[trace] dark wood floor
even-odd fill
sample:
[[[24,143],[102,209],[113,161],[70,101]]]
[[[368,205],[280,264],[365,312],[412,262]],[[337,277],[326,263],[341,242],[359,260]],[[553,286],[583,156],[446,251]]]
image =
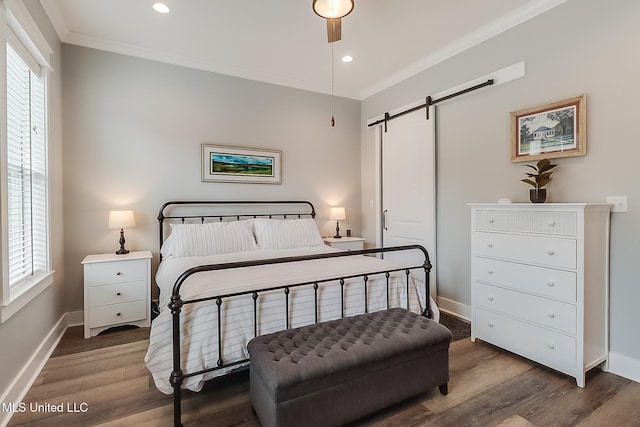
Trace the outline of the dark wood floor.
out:
[[[355,422],[353,426],[547,426],[640,426],[640,384],[596,369],[588,374],[586,388],[578,388],[573,379],[481,342],[472,343],[467,339],[452,343],[450,351],[450,372],[449,395],[441,396],[437,389]],[[13,415],[10,426],[164,426],[171,425],[171,398],[156,390],[142,361],[148,344],[149,329],[123,330],[84,340],[82,327],[73,327],[68,330],[24,400],[27,411]],[[211,381],[201,393],[187,393],[184,404],[184,426],[259,426],[259,420],[252,414],[247,373],[243,372],[220,380]],[[39,411],[30,411],[31,404],[63,405],[63,412],[55,413],[43,408]]]

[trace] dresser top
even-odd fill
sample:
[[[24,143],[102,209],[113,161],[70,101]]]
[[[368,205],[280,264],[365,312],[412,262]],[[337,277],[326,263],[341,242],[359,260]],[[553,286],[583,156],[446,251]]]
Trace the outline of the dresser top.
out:
[[[153,257],[150,251],[133,251],[127,254],[119,255],[114,253],[104,254],[98,254],[90,255],[86,256],[82,262],[82,264],[119,261],[135,260],[144,259],[149,259]]]
[[[469,203],[468,206],[473,207],[498,208],[509,208],[509,207],[521,209],[529,209],[534,210],[538,209],[540,210],[570,208],[590,208],[611,209],[612,205],[607,203],[590,203],[584,202],[586,203]]]

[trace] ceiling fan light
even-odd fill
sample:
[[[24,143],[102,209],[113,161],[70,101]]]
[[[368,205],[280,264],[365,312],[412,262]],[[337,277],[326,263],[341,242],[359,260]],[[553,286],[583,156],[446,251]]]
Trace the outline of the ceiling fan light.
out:
[[[334,19],[341,18],[349,14],[354,8],[354,0],[313,0],[313,9],[316,14],[327,19]]]

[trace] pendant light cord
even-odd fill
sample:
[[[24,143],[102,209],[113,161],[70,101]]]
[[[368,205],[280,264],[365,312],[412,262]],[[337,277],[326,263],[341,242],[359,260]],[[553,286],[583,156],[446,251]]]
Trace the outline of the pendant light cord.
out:
[[[331,45],[331,126],[333,127],[335,126],[334,107],[334,47],[332,42]]]

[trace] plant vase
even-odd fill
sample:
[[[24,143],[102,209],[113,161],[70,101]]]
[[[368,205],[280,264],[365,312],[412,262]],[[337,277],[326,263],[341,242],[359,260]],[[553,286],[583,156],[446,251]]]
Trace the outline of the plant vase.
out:
[[[533,203],[542,203],[546,202],[547,192],[545,188],[532,188],[534,189],[530,189],[530,201]]]

